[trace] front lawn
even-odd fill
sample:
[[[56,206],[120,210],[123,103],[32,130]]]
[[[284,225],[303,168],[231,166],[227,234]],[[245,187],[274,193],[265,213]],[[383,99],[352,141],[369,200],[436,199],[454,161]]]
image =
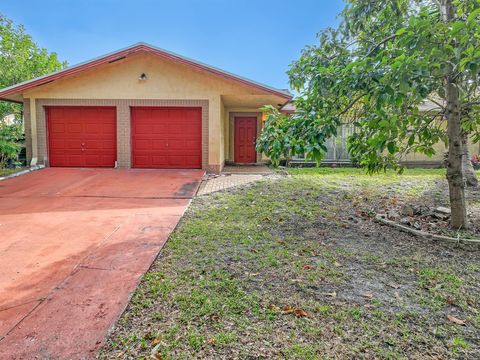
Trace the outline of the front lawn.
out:
[[[301,359],[334,358],[478,358],[480,351],[480,254],[476,249],[443,244],[417,238],[374,222],[372,217],[378,206],[391,201],[419,201],[432,195],[436,202],[444,201],[444,173],[440,170],[414,170],[400,176],[390,173],[370,177],[355,169],[291,169],[292,177],[261,182],[245,188],[196,198],[179,226],[142,282],[99,356],[103,358],[149,358],[153,352],[158,359],[177,358],[228,358],[257,359],[278,358]]]

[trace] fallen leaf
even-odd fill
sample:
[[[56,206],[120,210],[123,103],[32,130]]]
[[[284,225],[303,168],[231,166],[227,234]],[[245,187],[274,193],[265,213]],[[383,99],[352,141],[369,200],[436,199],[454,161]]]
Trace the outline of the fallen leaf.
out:
[[[279,309],[275,304],[271,304],[267,306],[269,307],[267,308],[274,310],[278,310]]]
[[[162,360],[162,356],[159,351],[160,349],[160,344],[158,344],[152,349],[151,356],[152,358],[156,360]]]
[[[152,339],[151,346],[155,346],[160,343],[161,339],[161,336],[157,336],[153,341]]]
[[[312,265],[304,265],[303,268],[305,270],[313,269],[315,267]]]
[[[338,262],[335,261],[333,264],[335,267],[341,267],[342,265]]]
[[[336,298],[337,294],[335,291],[333,292],[327,294],[327,295],[333,298]]]
[[[393,283],[388,283],[387,285],[392,288],[397,289],[401,287],[399,284]]]
[[[293,307],[289,306],[285,306],[284,308],[283,306],[282,312],[285,314],[289,314],[293,313],[295,309]]]
[[[450,322],[460,325],[465,325],[465,322],[467,321],[459,319],[454,316],[449,314],[448,316],[447,314],[447,318]]]
[[[215,338],[210,338],[208,341],[209,344],[211,345],[215,345],[216,341]]]
[[[297,317],[308,317],[308,313],[305,311],[301,309],[296,309],[295,308],[294,313]]]
[[[367,292],[363,294],[363,297],[370,299],[374,298],[373,297],[373,294],[371,292]]]

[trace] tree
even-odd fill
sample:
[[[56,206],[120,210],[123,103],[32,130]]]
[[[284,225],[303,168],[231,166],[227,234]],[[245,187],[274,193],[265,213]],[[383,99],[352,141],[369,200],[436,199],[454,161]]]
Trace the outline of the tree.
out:
[[[0,88],[7,87],[49,73],[59,70],[65,67],[68,63],[59,61],[56,53],[50,53],[45,49],[40,47],[32,40],[31,36],[26,34],[23,26],[15,26],[11,20],[0,14]],[[21,118],[21,105],[8,102],[0,101],[0,120],[6,115],[11,114],[15,114],[17,118]]]
[[[417,152],[430,156],[434,154],[434,145],[442,140],[448,145],[447,175],[452,213],[451,224],[456,229],[467,227],[462,160],[467,154],[464,142],[465,134],[475,141],[480,140],[480,99],[478,90],[480,63],[480,0],[347,0],[347,4],[341,15],[342,20],[338,28],[330,28],[319,32],[319,45],[306,47],[298,60],[291,65],[289,72],[291,86],[300,94],[296,101],[297,115],[291,118],[289,136],[295,138],[296,146],[290,150],[294,153],[305,153],[308,158],[320,161],[325,153],[324,140],[336,135],[338,126],[350,120],[355,124],[356,132],[347,140],[350,156],[370,173],[392,168],[401,171],[400,160],[406,153]],[[428,111],[420,111],[425,102],[433,104]],[[269,132],[267,120],[265,131]]]

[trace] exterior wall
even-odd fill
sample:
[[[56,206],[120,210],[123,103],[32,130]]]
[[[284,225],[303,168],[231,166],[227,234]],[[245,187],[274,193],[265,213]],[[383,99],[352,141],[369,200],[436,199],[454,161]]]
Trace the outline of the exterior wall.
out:
[[[202,100],[150,100],[124,99],[120,100],[104,99],[36,99],[36,112],[39,162],[48,163],[48,155],[46,114],[45,107],[50,106],[115,106],[117,110],[117,159],[118,167],[123,168],[129,168],[131,165],[131,115],[130,108],[136,106],[161,106],[184,107],[202,107],[202,167],[208,171],[219,172],[219,167],[214,164],[209,164],[209,106],[208,101]],[[31,134],[29,130],[31,125],[30,116],[25,116],[25,124],[26,132]],[[27,158],[31,151],[31,140],[29,147],[27,142]]]
[[[22,94],[26,102],[34,100],[36,105],[39,163],[46,157],[46,135],[44,106],[49,104],[100,105],[118,105],[117,111],[118,161],[122,166],[129,166],[130,161],[126,154],[129,153],[130,129],[126,121],[128,109],[136,100],[140,104],[155,106],[190,106],[201,103],[208,123],[203,129],[208,129],[204,144],[208,158],[204,161],[205,167],[216,172],[220,171],[226,158],[225,149],[225,123],[223,122],[225,109],[221,97],[223,93],[253,98],[266,95],[260,90],[228,80],[185,65],[175,63],[147,53],[139,53],[118,61],[91,69],[26,91]],[[140,82],[139,77],[143,72],[148,79]]]
[[[431,158],[423,154],[417,153],[416,154],[412,153],[405,156],[404,161],[407,162],[443,162],[444,154],[448,149],[443,142],[438,142],[434,147],[436,152]],[[471,156],[475,154],[479,154],[480,152],[479,144],[475,144],[469,143],[468,147],[470,155]]]
[[[226,125],[225,118],[225,107],[223,103],[223,101],[221,101],[220,116],[221,121],[220,122],[221,126],[221,130],[220,132],[221,136],[220,147],[220,159],[222,166],[225,164],[226,150],[225,143],[226,145],[227,140],[225,139],[229,138],[225,136],[225,129]]]
[[[31,128],[30,105],[30,101],[29,99],[25,99],[23,103],[23,115],[24,119],[25,137],[26,155],[26,159],[27,165],[29,165],[31,161],[32,157],[32,135]]]

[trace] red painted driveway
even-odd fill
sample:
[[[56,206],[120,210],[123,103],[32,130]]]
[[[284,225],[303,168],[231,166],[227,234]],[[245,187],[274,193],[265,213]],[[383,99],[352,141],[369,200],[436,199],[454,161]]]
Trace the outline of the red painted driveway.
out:
[[[204,172],[200,170],[138,170],[50,168],[0,182],[0,359],[48,358],[89,358],[94,356],[109,330],[126,306],[141,277],[148,269],[181,217],[197,190]]]

